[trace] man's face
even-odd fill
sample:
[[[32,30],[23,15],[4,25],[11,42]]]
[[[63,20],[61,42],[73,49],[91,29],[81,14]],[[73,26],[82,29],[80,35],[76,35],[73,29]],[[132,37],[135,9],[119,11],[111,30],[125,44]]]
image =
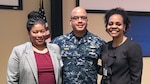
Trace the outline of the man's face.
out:
[[[70,24],[75,32],[81,32],[86,30],[87,25],[88,21],[86,11],[82,9],[78,8],[78,9],[73,10],[71,15]]]

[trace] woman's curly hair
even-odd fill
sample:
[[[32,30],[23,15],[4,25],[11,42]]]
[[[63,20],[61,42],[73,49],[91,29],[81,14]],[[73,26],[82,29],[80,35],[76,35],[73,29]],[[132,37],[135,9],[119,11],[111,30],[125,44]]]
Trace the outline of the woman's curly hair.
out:
[[[41,24],[45,26],[45,22],[42,18],[42,17],[38,11],[33,11],[29,13],[27,17],[28,18],[26,26],[28,31],[30,31],[33,26],[37,24]]]

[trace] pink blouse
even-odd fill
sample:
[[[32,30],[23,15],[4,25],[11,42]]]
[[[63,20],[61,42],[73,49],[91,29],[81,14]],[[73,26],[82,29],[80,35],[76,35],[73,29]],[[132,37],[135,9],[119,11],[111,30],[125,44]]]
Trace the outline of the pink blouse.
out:
[[[49,52],[43,54],[42,52],[42,54],[40,53],[34,52],[36,60],[38,72],[38,80],[39,84],[56,84],[55,79],[54,70],[52,62],[51,57],[49,53]]]

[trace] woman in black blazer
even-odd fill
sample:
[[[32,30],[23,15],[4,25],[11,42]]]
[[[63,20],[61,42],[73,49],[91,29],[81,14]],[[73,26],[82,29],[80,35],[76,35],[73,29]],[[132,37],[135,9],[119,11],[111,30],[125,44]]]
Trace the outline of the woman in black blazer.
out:
[[[126,37],[125,35],[130,25],[130,21],[128,16],[124,9],[120,8],[115,8],[108,11],[105,16],[105,20],[106,32],[111,36],[113,40],[109,42],[105,45],[103,47],[103,51],[101,56],[102,62],[102,72],[103,76],[101,82],[101,84],[141,84],[142,70],[143,65],[142,56],[142,51],[140,45],[135,42],[134,42]]]

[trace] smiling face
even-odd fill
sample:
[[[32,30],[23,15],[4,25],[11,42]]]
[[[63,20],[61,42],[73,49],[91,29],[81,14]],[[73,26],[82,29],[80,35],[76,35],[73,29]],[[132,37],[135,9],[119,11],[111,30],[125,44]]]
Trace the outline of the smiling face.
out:
[[[124,33],[126,25],[124,24],[122,16],[119,14],[112,14],[114,15],[110,16],[108,23],[106,27],[106,30],[109,35],[114,38],[121,37],[119,36],[124,36]]]
[[[29,36],[31,41],[34,46],[43,46],[45,42],[46,34],[46,30],[44,25],[40,24],[35,24],[31,29],[29,32]]]
[[[85,33],[86,31],[87,24],[88,20],[87,18],[87,14],[85,10],[86,9],[84,9],[80,7],[77,7],[74,9],[73,10],[71,13],[70,25],[72,26],[74,33],[81,33],[81,32]]]

